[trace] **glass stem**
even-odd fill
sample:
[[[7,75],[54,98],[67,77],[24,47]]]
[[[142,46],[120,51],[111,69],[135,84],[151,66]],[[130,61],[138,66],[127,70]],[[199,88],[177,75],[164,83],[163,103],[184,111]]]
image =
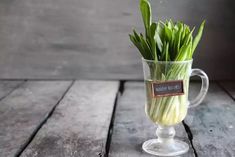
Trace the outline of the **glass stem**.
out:
[[[164,126],[158,125],[158,127],[156,131],[156,134],[158,138],[158,141],[164,143],[169,143],[173,142],[173,141],[175,134],[175,130],[173,126]]]

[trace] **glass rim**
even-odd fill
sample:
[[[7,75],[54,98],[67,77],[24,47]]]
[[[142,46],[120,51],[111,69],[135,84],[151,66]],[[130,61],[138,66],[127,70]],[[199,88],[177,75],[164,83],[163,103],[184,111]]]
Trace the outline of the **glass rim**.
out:
[[[149,60],[142,57],[142,61],[150,62],[153,63],[157,63],[164,64],[169,63],[173,64],[174,63],[178,64],[183,63],[192,63],[193,61],[193,59],[182,61],[161,61]]]

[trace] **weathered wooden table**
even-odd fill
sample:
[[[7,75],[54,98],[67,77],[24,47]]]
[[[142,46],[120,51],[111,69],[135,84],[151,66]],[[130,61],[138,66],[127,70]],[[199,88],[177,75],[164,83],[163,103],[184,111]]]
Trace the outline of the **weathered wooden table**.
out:
[[[122,81],[85,81],[81,80],[73,81],[48,81],[22,80],[12,81],[4,80],[0,82],[0,157],[11,157],[15,156],[26,157],[93,157],[97,156],[122,157],[146,157],[151,156],[141,151],[141,145],[143,141],[156,137],[154,135],[156,128],[146,117],[144,111],[144,87],[142,82]],[[235,83],[231,82],[211,82],[207,96],[201,105],[194,109],[190,109],[185,121],[176,127],[176,137],[190,144],[190,150],[184,157],[198,156],[199,157],[235,157]],[[199,89],[200,83],[194,82],[191,85],[191,98],[195,95]]]

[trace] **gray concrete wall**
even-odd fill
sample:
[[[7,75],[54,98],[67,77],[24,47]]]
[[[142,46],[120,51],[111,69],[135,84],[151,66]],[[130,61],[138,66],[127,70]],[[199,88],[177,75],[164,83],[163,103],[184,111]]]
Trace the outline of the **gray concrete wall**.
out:
[[[40,79],[45,78],[68,79],[72,78],[83,79],[142,79],[142,69],[140,57],[134,46],[129,42],[128,35],[134,26],[139,31],[143,31],[143,27],[138,8],[138,0],[0,0],[0,78],[29,78]],[[205,32],[201,42],[194,57],[194,67],[202,68],[209,74],[210,79],[234,79],[235,75],[234,71],[235,63],[234,59],[235,55],[235,21],[235,2],[232,0],[151,0],[155,19],[163,19],[170,18],[174,20],[181,20],[191,25],[199,25],[203,19],[207,20]]]

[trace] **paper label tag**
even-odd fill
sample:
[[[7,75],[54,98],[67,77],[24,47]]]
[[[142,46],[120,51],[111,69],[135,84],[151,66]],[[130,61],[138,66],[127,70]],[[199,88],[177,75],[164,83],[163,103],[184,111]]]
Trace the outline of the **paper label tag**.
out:
[[[175,81],[171,81],[157,82],[153,82],[152,85],[152,89],[153,97],[158,97],[171,96],[182,95],[184,94],[183,81],[184,80],[177,80]]]

